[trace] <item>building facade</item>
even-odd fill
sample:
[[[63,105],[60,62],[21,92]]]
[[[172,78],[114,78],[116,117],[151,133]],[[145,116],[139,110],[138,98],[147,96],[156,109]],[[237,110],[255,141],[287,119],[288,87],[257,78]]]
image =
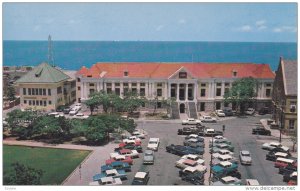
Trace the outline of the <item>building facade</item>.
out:
[[[16,83],[19,88],[20,102],[20,106],[22,110],[27,109],[50,111],[55,110],[58,106],[62,105],[66,105],[72,103],[76,98],[76,84],[75,79],[66,74],[62,71],[46,63],[42,63],[29,72],[18,80],[17,79]]]
[[[273,118],[278,126],[283,129],[284,132],[289,133],[294,132],[297,128],[297,60],[290,61],[292,60],[285,60],[282,58],[280,58],[279,66],[276,72],[276,76],[274,81],[274,85],[272,97],[272,108]]]
[[[90,69],[83,67],[76,73],[76,83],[77,93],[76,98],[78,102],[88,99],[89,94],[98,91],[103,90],[107,92],[113,92],[122,97],[129,90],[138,93],[148,99],[153,99],[157,98],[159,100],[171,98],[175,99],[180,112],[185,113],[189,111],[192,107],[196,107],[197,112],[206,111],[211,111],[222,108],[228,105],[224,105],[223,100],[224,93],[230,88],[235,80],[245,77],[252,77],[258,80],[258,93],[255,104],[248,107],[262,108],[260,107],[271,106],[271,94],[273,86],[273,82],[275,75],[267,64],[226,63],[134,63],[96,63]]]

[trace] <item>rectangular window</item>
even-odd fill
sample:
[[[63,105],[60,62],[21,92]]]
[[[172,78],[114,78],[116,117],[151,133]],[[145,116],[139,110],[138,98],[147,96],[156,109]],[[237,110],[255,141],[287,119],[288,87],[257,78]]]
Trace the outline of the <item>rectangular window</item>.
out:
[[[49,99],[48,104],[51,105],[52,103],[51,99],[50,101]]]
[[[205,111],[205,103],[201,102],[203,103],[200,103],[200,111]]]
[[[43,101],[41,99],[40,101],[40,105],[42,106],[43,105]]]
[[[216,102],[216,110],[217,110],[221,109],[221,102]]]
[[[80,82],[81,81],[80,78],[77,78],[77,82]]]
[[[201,83],[201,87],[206,87],[206,83]]]
[[[42,90],[43,89],[39,88],[39,95],[42,95]]]
[[[46,95],[46,89],[43,89],[43,95]]]
[[[23,95],[26,95],[26,88],[23,88]]]
[[[132,83],[132,86],[137,86],[137,83]]]
[[[267,87],[271,87],[271,83],[266,83],[265,86]]]
[[[35,105],[35,100],[32,100],[32,105]]]
[[[32,103],[30,99],[29,101],[29,105],[32,105]]]
[[[294,129],[295,125],[295,120],[289,120],[289,129]]]
[[[294,101],[290,101],[290,112],[296,112],[296,102]]]
[[[157,87],[162,87],[162,83],[157,83]]]
[[[132,88],[132,93],[136,93],[135,94],[137,93],[137,88]]]
[[[229,92],[229,88],[225,88],[224,93]]]
[[[145,83],[140,83],[140,86],[144,87],[145,85]]]
[[[115,94],[120,96],[120,88],[115,88]]]
[[[179,72],[179,78],[183,79],[187,78],[187,73],[185,72]]]
[[[201,97],[205,97],[206,95],[206,89],[201,89]]]
[[[39,100],[36,100],[36,105],[39,105]]]
[[[33,88],[30,90],[32,91],[32,95],[35,95],[35,89]]]
[[[128,75],[128,71],[124,71],[124,76],[127,77]]]
[[[217,86],[221,86],[223,84],[221,83],[217,83]]]
[[[95,86],[95,84],[93,83],[89,83],[89,86]]]
[[[140,88],[140,96],[145,96],[145,88]]]
[[[62,87],[57,87],[57,94],[61,94],[62,92]]]
[[[107,88],[108,87],[111,87],[112,85],[112,83],[106,83]]]
[[[221,96],[221,88],[217,88],[216,91],[216,96]]]
[[[107,93],[110,94],[112,93],[112,88],[107,88]],[[90,89],[93,90],[95,89]]]
[[[51,89],[48,89],[48,96],[51,96]]]
[[[225,83],[225,86],[230,86],[230,83]]]
[[[128,83],[123,83],[124,88],[125,87],[128,87]]]
[[[39,95],[38,88],[36,88],[35,91],[35,95]]]
[[[79,92],[81,89],[81,87],[79,85],[77,89],[78,89]]]
[[[271,95],[271,89],[266,89],[266,97],[270,97]]]
[[[24,100],[24,104],[27,104],[27,100]]]
[[[28,88],[28,94],[31,95],[31,88]]]
[[[47,106],[47,102],[45,100],[44,102],[44,106]]]
[[[123,94],[126,95],[128,92],[128,88],[124,88],[123,90],[124,90]]]
[[[120,83],[115,83],[115,86],[120,86]]]
[[[162,96],[162,89],[157,89],[157,96]]]
[[[162,108],[162,103],[161,102],[157,102],[157,108]]]

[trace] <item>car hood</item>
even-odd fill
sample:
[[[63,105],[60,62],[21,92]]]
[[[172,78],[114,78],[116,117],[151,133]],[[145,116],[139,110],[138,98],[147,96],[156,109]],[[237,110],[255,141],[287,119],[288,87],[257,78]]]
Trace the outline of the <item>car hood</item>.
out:
[[[242,160],[247,161],[251,161],[252,160],[251,157],[245,156],[241,156]]]
[[[154,157],[152,156],[144,156],[144,161],[153,161]]]

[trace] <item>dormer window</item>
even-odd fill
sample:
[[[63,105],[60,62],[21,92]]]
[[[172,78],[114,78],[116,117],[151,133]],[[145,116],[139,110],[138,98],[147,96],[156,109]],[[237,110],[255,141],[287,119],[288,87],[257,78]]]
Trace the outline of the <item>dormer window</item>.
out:
[[[232,71],[232,76],[235,77],[237,77],[237,71],[235,70]]]
[[[124,77],[128,77],[128,71],[124,71]]]

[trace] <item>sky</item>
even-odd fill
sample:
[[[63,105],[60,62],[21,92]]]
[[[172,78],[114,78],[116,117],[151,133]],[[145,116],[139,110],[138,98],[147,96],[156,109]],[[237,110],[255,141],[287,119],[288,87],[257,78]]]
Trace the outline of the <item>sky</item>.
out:
[[[95,40],[116,41],[232,41],[255,42],[297,42],[297,3],[3,3],[3,40],[47,40],[50,33],[53,40],[84,40],[91,41]]]

